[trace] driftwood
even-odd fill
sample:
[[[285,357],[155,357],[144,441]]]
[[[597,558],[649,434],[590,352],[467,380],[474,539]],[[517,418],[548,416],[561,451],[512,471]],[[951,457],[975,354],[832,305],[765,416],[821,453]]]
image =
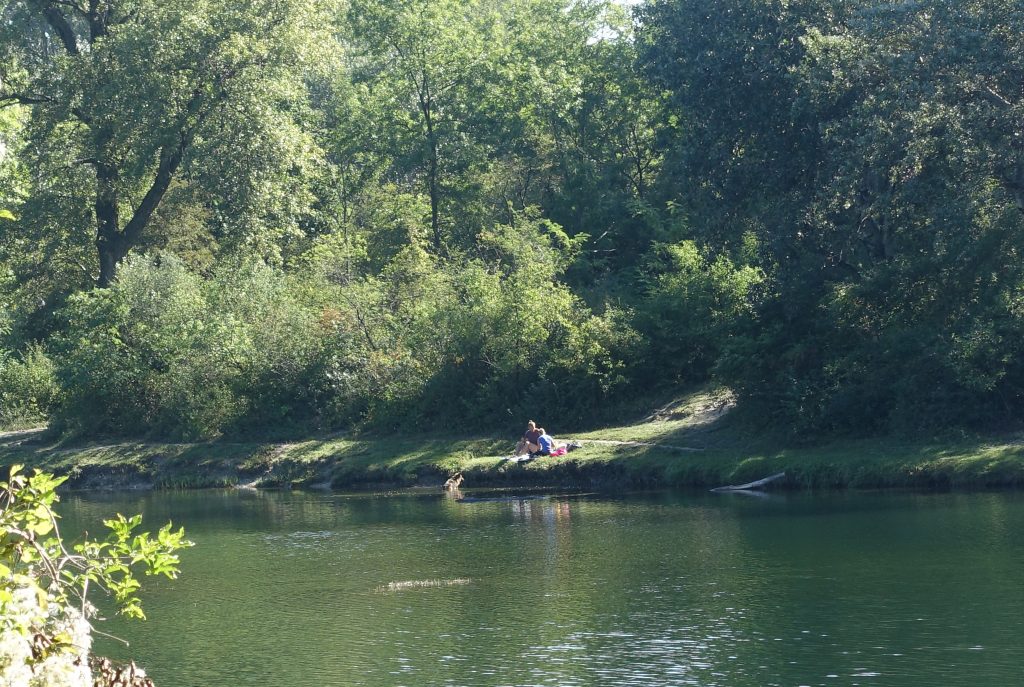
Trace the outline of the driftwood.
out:
[[[761,488],[770,483],[786,476],[786,472],[781,472],[759,480],[740,485],[732,485],[719,487],[711,489],[712,492],[747,491]]]
[[[453,579],[442,579],[420,580],[389,582],[387,585],[380,586],[375,589],[379,593],[399,591],[412,589],[444,587],[469,584],[472,580],[465,578],[457,578]]]

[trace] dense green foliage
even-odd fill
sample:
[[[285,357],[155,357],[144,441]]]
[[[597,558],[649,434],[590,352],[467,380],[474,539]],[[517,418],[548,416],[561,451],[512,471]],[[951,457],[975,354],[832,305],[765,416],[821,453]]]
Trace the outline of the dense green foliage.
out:
[[[727,2],[715,8],[715,32],[708,33],[703,3],[659,1],[644,10],[644,60],[649,72],[670,92],[684,122],[670,152],[672,175],[694,192],[682,199],[695,232],[710,244],[732,251],[741,231],[753,231],[763,249],[760,258],[770,280],[718,366],[722,379],[737,389],[746,405],[799,430],[863,428],[885,429],[1012,421],[1021,406],[1019,263],[1022,223],[1018,192],[1020,120],[1004,93],[1018,93],[1019,58],[1015,51],[1024,14],[1015,3],[926,1],[897,4],[869,2]]]
[[[29,344],[23,351],[16,355],[10,355],[0,360],[0,426],[15,428],[36,426],[44,422],[57,401],[59,392],[53,363],[39,344]]]
[[[141,426],[162,436],[193,439],[223,434],[305,432],[369,420],[397,427],[444,425],[453,413],[471,423],[491,420],[496,408],[521,414],[527,398],[537,397],[528,407],[571,416],[586,404],[605,398],[624,382],[622,358],[635,337],[616,311],[595,317],[567,287],[555,281],[567,249],[559,250],[555,242],[572,243],[557,227],[522,218],[519,230],[500,225],[479,240],[493,255],[492,262],[474,258],[455,271],[443,270],[439,260],[414,244],[400,252],[381,273],[338,283],[329,279],[335,264],[331,252],[314,249],[300,257],[302,279],[259,262],[225,265],[207,278],[194,274],[174,255],[127,259],[112,287],[74,295],[61,313],[67,320],[53,342],[65,397],[56,414],[66,428],[128,435]]]
[[[630,10],[616,2],[555,0],[345,0],[180,3],[11,0],[4,4],[0,51],[0,424],[16,427],[50,416],[66,430],[188,438],[228,435],[293,435],[358,426],[449,428],[518,423],[525,414],[576,426],[653,387],[719,381],[734,389],[747,416],[800,435],[868,428],[877,431],[1004,425],[1024,410],[1022,271],[1024,148],[1020,143],[1023,9],[1006,0],[919,0],[895,5],[874,0],[651,0]]]

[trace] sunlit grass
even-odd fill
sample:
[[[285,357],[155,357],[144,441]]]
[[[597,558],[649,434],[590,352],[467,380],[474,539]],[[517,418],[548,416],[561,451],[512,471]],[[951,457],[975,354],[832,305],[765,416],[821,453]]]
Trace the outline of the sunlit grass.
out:
[[[0,464],[23,463],[67,474],[80,486],[125,486],[190,487],[241,484],[260,487],[317,486],[340,488],[411,485],[438,486],[449,476],[460,471],[467,477],[463,486],[562,486],[624,488],[678,486],[718,486],[752,481],[779,472],[788,473],[784,485],[793,488],[908,487],[963,488],[1024,485],[1024,442],[1018,437],[967,437],[951,440],[848,439],[815,446],[795,446],[754,433],[732,421],[732,396],[723,389],[704,389],[661,404],[619,424],[558,438],[580,440],[584,448],[560,458],[542,458],[524,465],[506,462],[517,437],[390,436],[369,438],[334,435],[285,444],[225,442],[189,444],[119,442],[64,446],[49,439],[41,432],[0,435]]]

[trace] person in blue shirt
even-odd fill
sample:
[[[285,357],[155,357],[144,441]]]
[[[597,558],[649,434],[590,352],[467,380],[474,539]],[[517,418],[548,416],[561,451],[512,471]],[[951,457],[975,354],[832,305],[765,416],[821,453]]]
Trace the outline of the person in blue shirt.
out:
[[[545,428],[539,428],[540,435],[537,440],[538,448],[537,450],[531,453],[531,455],[550,456],[552,451],[554,448],[554,440],[551,436],[547,434]]]

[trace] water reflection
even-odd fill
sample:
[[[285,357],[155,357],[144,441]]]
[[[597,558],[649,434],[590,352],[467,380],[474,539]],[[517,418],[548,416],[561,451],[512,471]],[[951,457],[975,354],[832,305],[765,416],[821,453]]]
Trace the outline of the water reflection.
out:
[[[152,527],[173,516],[199,545],[184,553],[182,579],[156,582],[147,598],[148,624],[108,628],[133,639],[131,651],[163,685],[294,685],[298,679],[328,685],[692,685],[746,687],[769,685],[1008,685],[1018,680],[1024,599],[1024,546],[1016,534],[1024,525],[1024,499],[1014,494],[789,496],[764,500],[718,495],[661,494],[612,499],[594,496],[510,498],[476,494],[292,494],[284,492],[201,492],[72,498],[64,503],[65,531],[94,524],[113,511],[142,512]],[[123,648],[101,643],[101,650],[125,656]]]
[[[516,519],[525,521],[530,520],[550,525],[557,523],[568,524],[571,517],[571,508],[569,500],[555,500],[548,498],[537,500],[521,498],[510,500],[513,515]]]

